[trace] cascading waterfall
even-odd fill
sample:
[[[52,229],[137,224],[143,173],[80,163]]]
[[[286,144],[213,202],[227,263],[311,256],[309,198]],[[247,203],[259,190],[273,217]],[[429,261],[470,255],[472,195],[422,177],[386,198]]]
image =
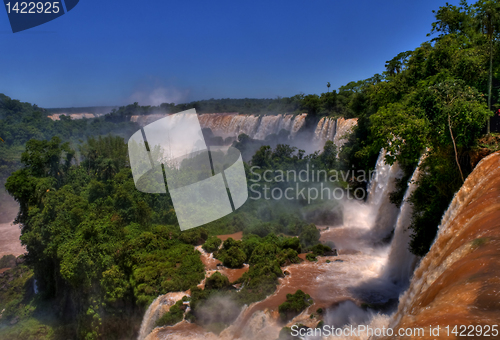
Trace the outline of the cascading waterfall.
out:
[[[335,134],[333,138],[334,143],[337,147],[339,151],[347,141],[348,135],[352,132],[354,127],[357,126],[357,118],[347,119],[341,117],[336,120],[335,130]]]
[[[420,175],[420,165],[424,156],[422,156],[409,182],[403,200],[397,219],[394,236],[392,241],[386,270],[384,275],[390,280],[397,284],[407,285],[414,268],[416,260],[416,256],[410,252],[409,247],[411,233],[409,228],[413,211],[413,207],[409,199],[411,195],[417,187],[416,181]]]
[[[389,194],[395,190],[395,180],[403,175],[402,171],[397,162],[392,165],[385,163],[386,150],[382,149],[379,154],[376,165],[375,172],[373,175],[368,187],[368,199],[367,203],[372,207],[373,216],[372,227],[372,232],[374,240],[379,240],[390,234],[393,230],[399,210],[395,205],[390,202]]]
[[[144,340],[154,327],[154,323],[158,319],[158,315],[159,311],[158,308],[161,300],[163,296],[158,296],[150,305],[147,310],[143,318],[137,340]]]
[[[228,137],[236,137],[240,134],[244,133],[254,139],[263,140],[268,136],[272,134],[277,134],[283,129],[290,132],[289,139],[295,138],[299,130],[304,126],[307,114],[294,115],[290,114],[264,115],[265,116],[246,115],[235,113],[206,113],[199,115],[200,125],[204,128],[210,128],[215,136]],[[316,126],[313,141],[322,145],[328,140],[333,140],[339,149],[347,141],[346,137],[357,123],[357,119],[347,119],[341,118],[337,119],[327,118],[322,118]],[[169,114],[150,114],[152,115],[135,116],[131,116],[131,121],[138,123],[140,126],[144,126],[154,121],[163,118]]]
[[[200,124],[204,128],[210,128],[216,136],[227,137],[236,137],[240,134],[244,133],[254,139],[263,140],[268,136],[272,134],[277,134],[283,129],[290,132],[289,138],[293,139],[304,125],[307,114],[303,113],[298,115],[288,114],[267,115],[261,116],[239,114],[234,112],[229,113],[207,113],[199,115]],[[316,127],[313,142],[319,142],[323,144],[328,140],[332,140],[339,150],[347,141],[347,136],[357,124],[357,118],[349,119],[340,118],[336,119],[328,118],[322,118],[318,123]],[[170,115],[169,113],[155,113],[157,114],[139,115],[134,115],[130,116],[130,121],[134,122],[143,127],[158,120]],[[95,118],[101,115],[87,113],[69,114],[72,119]],[[47,116],[53,120],[59,120],[60,114],[55,114]]]
[[[500,153],[497,152],[481,160],[454,197],[443,217],[437,235],[429,252],[421,261],[413,276],[408,289],[400,299],[398,310],[390,324],[393,328],[408,327],[422,327],[431,323],[444,327],[448,325],[492,325],[498,323],[498,309],[500,298],[498,292],[499,262],[498,241],[500,226]],[[433,339],[436,337],[428,336],[423,339]]]
[[[318,123],[315,130],[314,135],[314,141],[319,141],[323,143],[324,143],[329,140],[333,141],[336,133],[337,120],[336,119],[326,118],[322,118]]]
[[[159,296],[154,300],[148,308],[143,318],[137,340],[144,340],[151,332],[156,326],[156,321],[164,314],[169,310],[171,306],[188,294],[184,292],[175,292]]]
[[[210,128],[215,135],[226,137],[236,137],[240,134],[244,133],[254,139],[263,140],[268,136],[272,134],[277,134],[283,129],[290,132],[290,138],[293,138],[305,122],[304,115],[299,115],[295,116],[290,114],[267,115],[263,116],[232,114],[217,114],[201,114],[199,117],[202,128]]]

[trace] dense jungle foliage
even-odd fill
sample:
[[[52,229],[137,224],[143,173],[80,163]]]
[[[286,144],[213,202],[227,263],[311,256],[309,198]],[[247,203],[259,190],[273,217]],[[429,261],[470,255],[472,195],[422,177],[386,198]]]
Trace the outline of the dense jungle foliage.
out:
[[[29,140],[21,157],[23,167],[8,178],[5,188],[21,204],[17,220],[23,226],[21,239],[29,251],[24,258],[26,265],[33,269],[40,295],[36,297],[50,302],[62,322],[72,325],[78,338],[121,338],[138,330],[131,328],[117,328],[116,319],[125,318],[136,327],[145,309],[158,295],[176,291],[196,290],[195,286],[204,278],[204,267],[194,246],[203,244],[206,251],[216,251],[216,255],[227,267],[236,268],[249,262],[250,268],[237,283],[242,283],[244,288],[235,295],[238,307],[264,298],[276,289],[277,278],[283,275],[280,266],[299,262],[298,253],[319,243],[319,232],[313,224],[306,223],[291,209],[290,204],[299,206],[308,204],[304,202],[270,202],[252,201],[233,214],[199,228],[181,232],[169,194],[146,194],[136,190],[129,164],[127,146],[123,138],[116,136],[92,137],[79,147],[79,159],[75,159],[77,152],[56,136],[49,140]],[[266,154],[277,168],[304,167],[306,162],[294,156],[297,150],[290,148],[283,154],[282,145]],[[245,235],[242,241],[226,240],[219,251],[220,242],[209,236],[232,233],[244,230]],[[304,159],[319,165],[329,152],[311,154]],[[3,316],[9,320],[25,317],[18,309],[13,308]],[[202,323],[206,322],[200,315],[192,302],[192,319]],[[193,301],[208,299],[210,295],[207,289],[201,296]],[[203,309],[210,308],[210,304],[202,303]],[[33,307],[33,315],[42,312]],[[212,322],[225,324],[226,320]]]

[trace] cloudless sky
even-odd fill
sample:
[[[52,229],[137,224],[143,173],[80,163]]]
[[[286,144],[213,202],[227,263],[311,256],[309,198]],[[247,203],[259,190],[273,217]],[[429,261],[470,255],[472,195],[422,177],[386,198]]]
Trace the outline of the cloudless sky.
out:
[[[326,83],[331,82],[333,90],[355,79],[364,79],[383,72],[385,62],[400,52],[414,49],[427,39],[435,16],[432,12],[445,4],[445,0],[404,1],[400,0],[286,0],[250,1],[246,0],[176,1],[163,0],[131,1],[80,0],[79,4],[70,12],[48,23],[29,30],[12,34],[6,11],[0,8],[0,93],[44,107],[60,107],[128,104],[137,101],[143,105],[171,102],[179,103],[212,98],[268,98],[326,92]],[[447,1],[457,5],[459,0]]]

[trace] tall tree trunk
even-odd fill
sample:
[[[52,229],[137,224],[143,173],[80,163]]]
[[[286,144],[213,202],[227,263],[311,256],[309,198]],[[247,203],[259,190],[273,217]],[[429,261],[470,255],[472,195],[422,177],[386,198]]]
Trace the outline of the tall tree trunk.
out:
[[[453,142],[454,149],[456,162],[461,175],[462,182],[464,182],[464,178],[462,170],[458,159],[458,155],[455,140],[452,132],[450,115],[448,113],[448,122],[450,134]]]

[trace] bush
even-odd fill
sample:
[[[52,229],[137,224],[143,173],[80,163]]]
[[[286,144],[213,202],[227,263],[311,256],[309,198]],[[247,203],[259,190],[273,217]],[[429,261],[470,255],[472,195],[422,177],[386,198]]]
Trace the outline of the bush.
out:
[[[309,249],[317,256],[325,256],[323,255],[327,252],[331,252],[332,250],[331,248],[325,245],[321,244],[318,244]]]
[[[184,231],[181,233],[179,239],[184,243],[195,245],[199,245],[204,243],[207,239],[208,238],[208,234],[205,228],[199,227],[200,228],[195,228]]]
[[[218,272],[216,272],[213,274],[206,280],[205,287],[206,290],[217,289],[217,290],[224,289],[230,286],[230,284],[229,279],[225,276]]]
[[[280,266],[284,266],[291,263],[298,263],[302,260],[298,257],[298,252],[293,249],[287,248],[289,249],[283,249],[277,256],[277,260]]]
[[[157,320],[156,325],[156,326],[160,327],[165,326],[169,326],[174,325],[179,322],[182,321],[185,308],[185,307],[182,300],[179,300],[172,306],[168,312],[164,314],[161,318]]]
[[[228,250],[224,258],[223,262],[224,266],[225,266],[229,268],[238,268],[242,267],[246,259],[246,254],[239,248],[240,247],[234,246]]]
[[[222,249],[214,253],[214,257],[221,261],[226,267],[231,268],[241,268],[247,259],[247,255],[243,250],[244,246],[242,241],[237,241],[229,237],[226,241],[224,241]]]
[[[295,250],[297,253],[301,253],[301,246],[299,238],[294,237],[292,238],[288,238],[283,241],[282,246],[283,249],[287,249],[287,248]]]
[[[283,321],[289,320],[297,315],[313,303],[313,302],[310,296],[301,290],[297,290],[295,294],[287,294],[287,298],[285,302],[279,306],[279,310],[280,316]]]
[[[223,241],[218,238],[218,237],[213,236],[209,238],[208,238],[206,242],[204,243],[202,247],[205,251],[210,253],[218,250]]]
[[[317,260],[316,256],[312,253],[310,253],[306,255],[306,259],[309,261],[313,262],[317,261]]]
[[[235,240],[231,237],[224,241],[223,248],[224,250],[228,250],[234,246],[241,246],[242,242],[240,241]]]
[[[250,264],[255,264],[260,262],[273,261],[276,257],[277,252],[278,254],[279,249],[275,244],[271,243],[262,243],[255,247],[254,251],[253,251],[249,261]]]

